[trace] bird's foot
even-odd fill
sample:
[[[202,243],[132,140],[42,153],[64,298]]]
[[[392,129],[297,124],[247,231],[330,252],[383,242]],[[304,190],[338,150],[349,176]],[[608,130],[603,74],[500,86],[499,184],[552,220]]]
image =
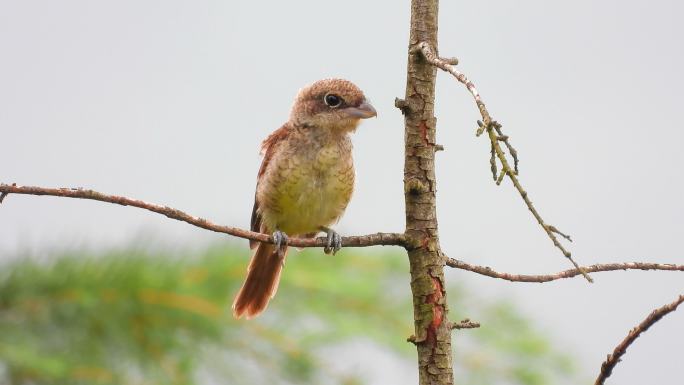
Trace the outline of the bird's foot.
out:
[[[272,235],[278,254],[279,257],[284,257],[285,252],[287,249],[288,244],[289,240],[288,236],[284,233],[278,230],[272,234]]]
[[[324,253],[329,254],[335,255],[342,247],[342,241],[341,237],[338,233],[331,229],[323,226],[322,230],[326,232],[327,236],[327,242],[324,248]]]

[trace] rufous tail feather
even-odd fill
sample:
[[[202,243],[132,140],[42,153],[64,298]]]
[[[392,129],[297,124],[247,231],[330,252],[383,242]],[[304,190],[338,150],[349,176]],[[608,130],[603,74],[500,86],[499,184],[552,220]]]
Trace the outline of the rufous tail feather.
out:
[[[253,318],[259,314],[267,307],[269,300],[275,296],[278,286],[283,265],[287,251],[287,249],[284,249],[281,256],[273,244],[259,243],[250,262],[246,279],[242,287],[236,296],[232,306],[234,318],[240,319],[243,315],[248,319]]]

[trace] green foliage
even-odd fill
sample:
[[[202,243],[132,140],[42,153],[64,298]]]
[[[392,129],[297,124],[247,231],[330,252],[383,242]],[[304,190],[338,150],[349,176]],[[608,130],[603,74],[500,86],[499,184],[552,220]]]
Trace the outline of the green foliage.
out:
[[[220,383],[362,384],[364,380],[351,373],[338,373],[316,352],[352,338],[360,338],[392,348],[407,358],[407,365],[413,365],[415,350],[404,340],[413,332],[407,261],[399,252],[364,252],[345,250],[335,257],[323,255],[319,250],[292,252],[288,258],[278,294],[264,314],[255,320],[234,321],[230,312],[230,303],[244,276],[248,255],[246,247],[213,247],[197,256],[168,255],[137,250],[113,251],[94,256],[73,252],[55,256],[47,262],[24,258],[5,264],[0,271],[0,382],[14,385],[91,384],[201,384],[213,377]],[[456,361],[464,373],[458,382],[468,384],[503,383],[536,385],[555,383],[555,378],[571,376],[570,360],[558,351],[511,307],[496,304],[470,310],[481,315],[482,329],[459,332],[457,338],[468,338],[468,353],[458,352]],[[452,308],[462,293],[452,288],[449,294]]]
[[[510,383],[532,385],[544,385],[558,383],[578,383],[572,380],[575,366],[569,356],[553,346],[550,340],[543,335],[509,303],[503,302],[489,305],[477,310],[478,318],[485,320],[476,334],[467,334],[463,337],[468,342],[474,343],[477,348],[474,352],[463,352],[457,360],[463,372],[462,377],[466,378],[468,384],[491,384],[500,382],[503,377]]]

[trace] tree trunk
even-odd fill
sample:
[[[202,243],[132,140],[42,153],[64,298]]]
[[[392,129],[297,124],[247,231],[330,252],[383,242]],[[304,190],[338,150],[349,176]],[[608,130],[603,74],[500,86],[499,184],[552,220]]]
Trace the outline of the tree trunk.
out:
[[[412,340],[417,346],[419,370],[419,380],[421,385],[453,384],[451,337],[447,319],[447,307],[443,271],[444,261],[440,251],[436,213],[436,184],[434,168],[436,119],[434,115],[435,82],[437,69],[428,63],[414,47],[420,42],[426,42],[437,50],[438,0],[411,0],[411,23],[405,100],[396,101],[405,116],[405,163],[404,172],[407,250],[410,262],[415,324],[415,334]]]

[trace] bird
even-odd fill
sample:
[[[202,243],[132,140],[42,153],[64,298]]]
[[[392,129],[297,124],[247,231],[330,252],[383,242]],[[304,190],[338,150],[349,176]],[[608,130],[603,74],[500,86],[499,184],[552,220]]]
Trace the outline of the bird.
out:
[[[335,254],[341,247],[341,236],[330,227],[341,218],[352,196],[355,176],[350,135],[355,131],[361,120],[377,116],[376,111],[359,87],[347,80],[331,78],[317,81],[301,89],[297,94],[287,122],[268,136],[262,143],[261,150],[263,158],[258,172],[254,204],[251,219],[251,231],[273,235],[274,244],[250,240],[250,248],[254,250],[250,260],[245,281],[235,298],[232,307],[234,317],[250,319],[262,313],[276,293],[287,252],[288,237],[312,238],[325,231],[327,238],[325,254]]]

